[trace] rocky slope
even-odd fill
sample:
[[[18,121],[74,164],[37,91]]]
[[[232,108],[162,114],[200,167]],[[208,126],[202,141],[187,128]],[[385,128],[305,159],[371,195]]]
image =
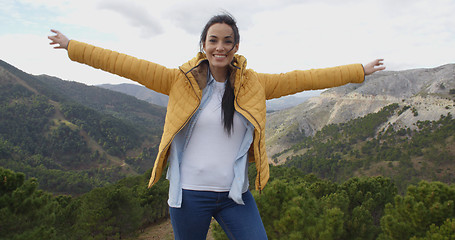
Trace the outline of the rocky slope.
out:
[[[363,84],[349,84],[339,87],[326,90],[320,96],[312,98],[302,104],[290,109],[272,113],[267,116],[266,137],[268,155],[270,156],[287,148],[294,144],[299,135],[313,135],[325,125],[333,123],[341,123],[378,111],[383,107],[392,103],[397,103],[402,107],[409,107],[401,116],[392,116],[384,127],[391,125],[396,128],[415,128],[416,121],[437,120],[442,115],[455,114],[455,67],[454,63],[430,69],[417,69],[402,71],[377,73],[367,77]]]

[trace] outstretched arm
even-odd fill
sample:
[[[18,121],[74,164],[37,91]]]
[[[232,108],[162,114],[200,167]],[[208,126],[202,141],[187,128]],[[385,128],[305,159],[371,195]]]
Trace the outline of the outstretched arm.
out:
[[[264,87],[267,99],[276,98],[287,95],[292,94],[306,90],[311,90],[322,89],[340,86],[349,83],[360,83],[364,81],[365,76],[386,69],[383,65],[383,59],[377,59],[363,66],[362,64],[353,64],[329,68],[314,69],[308,70],[299,70],[281,74],[263,74],[259,73],[258,76]]]
[[[64,49],[68,50],[69,39],[67,37],[57,30],[51,29],[51,32],[55,33],[57,35],[49,36],[48,35],[48,39],[49,39],[53,42],[50,42],[50,45],[53,45],[58,44],[58,46],[54,46],[55,49]]]
[[[258,78],[264,88],[266,96],[266,99],[278,98],[287,95],[296,93],[307,90],[313,90],[322,89],[340,86],[349,83],[360,83],[364,81],[365,74],[362,64],[351,64],[348,65],[326,68],[303,70],[299,70],[278,74],[270,74],[258,73]]]
[[[169,95],[172,86],[176,79],[176,75],[179,73],[179,69],[170,69],[155,63],[137,58],[124,54],[95,46],[74,40],[70,40],[63,34],[56,30],[50,30],[57,35],[47,37],[52,41],[49,45],[56,45],[54,49],[66,49],[71,60],[91,66],[138,82],[146,87],[158,92]]]

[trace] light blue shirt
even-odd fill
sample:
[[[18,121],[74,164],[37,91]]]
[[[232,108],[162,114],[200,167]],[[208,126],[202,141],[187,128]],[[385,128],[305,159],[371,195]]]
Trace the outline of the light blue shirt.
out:
[[[170,181],[169,190],[168,206],[180,209],[182,201],[182,191],[180,170],[183,154],[190,139],[195,124],[199,116],[201,111],[207,103],[213,93],[214,83],[215,80],[209,72],[207,86],[203,89],[201,103],[196,112],[185,127],[177,133],[171,145],[168,159],[169,165],[166,177]],[[254,127],[244,116],[240,114],[241,120],[245,125],[247,130],[240,146],[234,165],[234,178],[229,193],[229,198],[230,198],[237,203],[244,205],[242,198],[242,193],[246,192],[249,186],[248,175],[248,151],[253,140]]]

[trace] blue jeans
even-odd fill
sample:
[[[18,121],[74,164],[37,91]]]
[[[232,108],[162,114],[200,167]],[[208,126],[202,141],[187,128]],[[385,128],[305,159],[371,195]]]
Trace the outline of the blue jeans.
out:
[[[203,191],[183,190],[182,201],[181,208],[174,208],[170,207],[171,222],[176,240],[205,240],[210,224],[212,216],[215,218],[230,239],[241,240],[241,239],[256,240],[261,240],[268,239],[255,201],[250,191],[245,192],[242,195],[245,205],[240,205],[236,203],[228,197],[228,192],[217,192]]]

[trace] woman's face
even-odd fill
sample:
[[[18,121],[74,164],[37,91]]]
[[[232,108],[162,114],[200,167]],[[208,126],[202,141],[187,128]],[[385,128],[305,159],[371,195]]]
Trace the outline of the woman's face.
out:
[[[208,30],[205,42],[203,44],[203,48],[206,53],[211,69],[215,71],[215,68],[225,68],[229,65],[233,58],[235,53],[238,51],[239,44],[234,44],[235,40],[234,35],[232,28],[228,25],[224,23],[216,23],[211,26]]]

